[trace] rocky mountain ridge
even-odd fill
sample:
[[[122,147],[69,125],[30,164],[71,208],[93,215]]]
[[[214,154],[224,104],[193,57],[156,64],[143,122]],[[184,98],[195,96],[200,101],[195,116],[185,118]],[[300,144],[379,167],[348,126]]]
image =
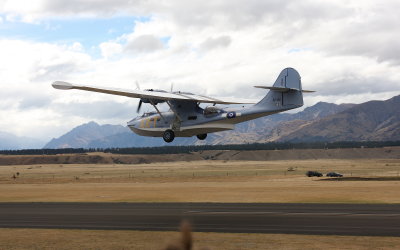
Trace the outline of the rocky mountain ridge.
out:
[[[372,140],[376,141],[395,140],[400,140],[400,96],[396,96],[388,100],[382,101],[371,101],[360,104],[342,104],[338,105],[330,103],[320,102],[297,113],[281,113],[238,124],[235,130],[209,134],[206,140],[200,142],[196,137],[186,138],[176,138],[173,143],[167,144],[161,138],[145,137],[139,136],[130,131],[127,127],[120,125],[100,125],[94,122],[84,123],[58,138],[54,138],[46,144],[43,148],[95,148],[140,147],[192,145],[215,144],[235,144],[277,142],[303,142],[324,141],[328,142],[339,141],[365,141]],[[0,131],[0,149],[11,149],[40,148],[45,143],[30,138],[18,137]]]
[[[314,121],[347,109],[354,106],[354,104],[344,104],[338,105],[330,103],[320,102],[310,107],[309,107],[298,113],[283,113],[261,118],[240,124],[238,124],[235,130],[209,134],[205,141],[199,141],[196,137],[186,138],[176,138],[173,143],[169,144],[165,143],[161,138],[145,137],[136,135],[127,128],[120,125],[102,125],[92,122],[79,126],[62,136],[49,142],[44,148],[62,148],[71,147],[76,148],[80,147],[87,148],[138,147],[149,147],[154,146],[179,145],[226,144],[235,144],[259,142],[265,142],[278,140],[281,136],[289,134],[295,129],[299,129],[300,125],[305,125]]]

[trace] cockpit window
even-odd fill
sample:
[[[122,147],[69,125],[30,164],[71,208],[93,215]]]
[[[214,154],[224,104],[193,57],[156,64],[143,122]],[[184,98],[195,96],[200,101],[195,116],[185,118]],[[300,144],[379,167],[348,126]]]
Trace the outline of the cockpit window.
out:
[[[204,115],[207,116],[211,116],[219,114],[221,111],[222,110],[214,106],[208,106],[210,107],[206,107],[204,110]]]
[[[141,117],[146,117],[156,114],[156,112],[146,112],[148,113],[144,113]]]

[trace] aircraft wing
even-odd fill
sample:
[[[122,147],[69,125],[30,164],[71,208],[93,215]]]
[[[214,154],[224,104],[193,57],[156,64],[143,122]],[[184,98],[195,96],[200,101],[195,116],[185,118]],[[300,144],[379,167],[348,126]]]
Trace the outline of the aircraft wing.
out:
[[[189,93],[185,93],[175,92],[173,93],[157,91],[157,90],[152,91],[148,90],[126,90],[113,88],[97,87],[85,85],[79,85],[73,84],[66,82],[61,81],[57,81],[52,84],[53,88],[64,90],[76,89],[95,92],[103,93],[107,94],[124,96],[134,98],[141,98],[161,100],[169,101],[170,100],[193,101],[203,103],[228,104],[249,104],[251,103],[235,102],[222,100],[201,95],[197,95]]]

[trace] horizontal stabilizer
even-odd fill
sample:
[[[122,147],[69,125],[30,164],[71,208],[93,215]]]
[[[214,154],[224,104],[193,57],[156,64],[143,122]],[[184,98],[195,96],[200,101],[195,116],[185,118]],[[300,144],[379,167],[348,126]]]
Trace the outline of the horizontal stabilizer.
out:
[[[298,89],[294,88],[278,87],[261,86],[253,86],[256,88],[269,89],[275,91],[282,92],[297,91],[301,91]],[[316,91],[306,90],[302,90],[303,93],[312,93]]]

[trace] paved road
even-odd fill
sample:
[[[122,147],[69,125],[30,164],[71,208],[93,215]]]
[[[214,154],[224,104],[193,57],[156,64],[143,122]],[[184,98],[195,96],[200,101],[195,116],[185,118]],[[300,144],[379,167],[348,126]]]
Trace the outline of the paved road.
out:
[[[195,231],[209,232],[274,233],[338,235],[400,236],[400,205],[373,204],[369,205],[361,204],[291,204],[239,203],[0,203],[0,227],[7,228],[58,228],[128,230],[159,230],[163,231],[176,230],[182,219],[188,219],[192,224]]]

